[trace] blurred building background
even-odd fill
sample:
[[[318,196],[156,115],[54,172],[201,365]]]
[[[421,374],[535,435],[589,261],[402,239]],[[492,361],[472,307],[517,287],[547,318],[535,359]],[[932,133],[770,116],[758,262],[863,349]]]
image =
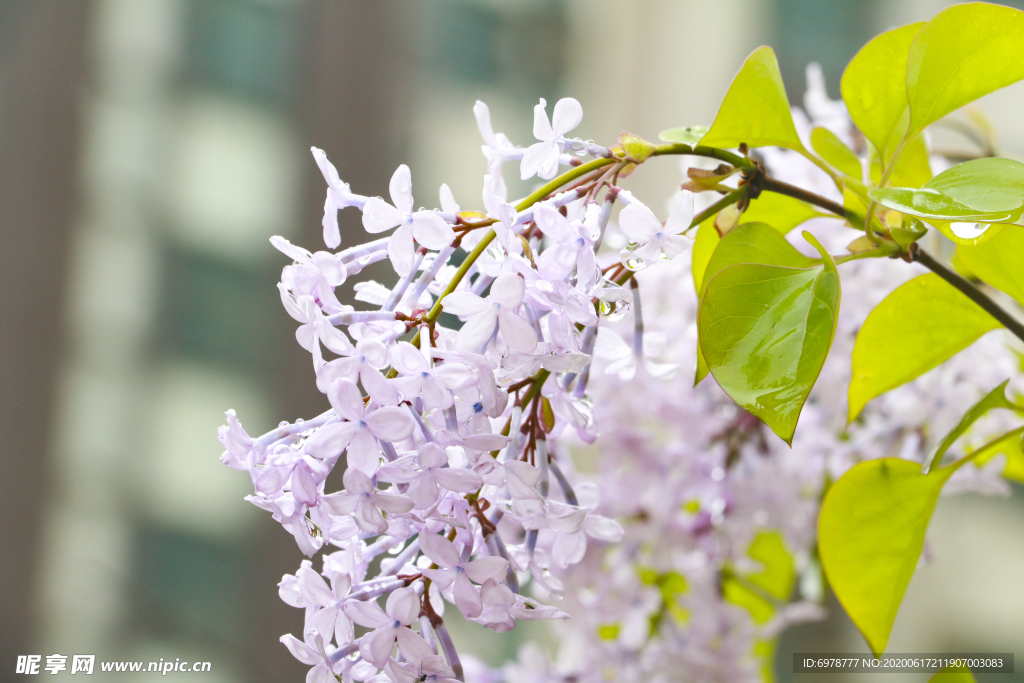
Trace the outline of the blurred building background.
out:
[[[448,182],[463,207],[477,207],[484,164],[471,108],[477,98],[490,104],[495,127],[521,145],[531,140],[532,108],[539,98],[577,97],[585,107],[580,136],[609,142],[625,127],[652,140],[667,127],[710,123],[731,78],[747,53],[765,42],[776,48],[791,97],[799,101],[807,62],[821,62],[835,98],[843,65],[868,38],[887,27],[927,18],[947,3],[935,0],[429,0],[0,0],[0,517],[0,680],[11,679],[17,654],[94,653],[101,659],[212,660],[210,681],[298,681],[306,674],[277,641],[280,633],[301,631],[301,613],[278,601],[275,583],[302,559],[290,536],[242,498],[250,489],[247,476],[220,466],[216,429],[226,408],[235,408],[251,434],[323,410],[327,403],[314,389],[308,355],[297,346],[274,287],[284,260],[266,241],[278,233],[307,246],[318,244],[324,185],[307,149],[322,146],[357,193],[383,194],[395,166],[410,162],[418,204],[435,205],[439,183]],[[1012,501],[953,498],[941,503],[933,527],[935,560],[914,579],[892,641],[892,651],[1010,650],[1024,642],[1024,503],[1019,491]],[[842,616],[788,633],[780,648],[779,677],[790,680],[789,652],[802,650],[861,651],[862,645]],[[984,102],[1011,155],[1024,156],[1024,132],[1016,118],[1024,92],[1019,87]],[[478,654],[495,663],[513,656],[523,633],[499,637],[465,632]],[[667,196],[680,177],[676,162],[663,162],[664,174],[642,174],[643,191]],[[343,232],[359,234],[358,214],[343,211]],[[513,180],[511,194],[527,188]]]

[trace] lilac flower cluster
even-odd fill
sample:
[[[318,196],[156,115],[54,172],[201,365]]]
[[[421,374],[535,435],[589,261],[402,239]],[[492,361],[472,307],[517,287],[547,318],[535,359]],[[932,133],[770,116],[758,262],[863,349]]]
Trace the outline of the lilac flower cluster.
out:
[[[620,541],[623,528],[574,492],[551,446],[567,432],[589,443],[597,434],[585,390],[600,316],[622,317],[634,296],[622,286],[629,273],[616,259],[602,270],[596,256],[619,188],[614,184],[623,163],[581,174],[574,184],[556,183],[514,206],[506,201],[502,164],[518,160],[523,177],[554,178],[560,165],[578,169],[585,154],[611,159],[613,153],[592,143],[564,138],[583,117],[579,103],[569,97],[558,102],[549,121],[543,99],[534,112],[536,143],[523,150],[492,130],[487,106],[478,102],[475,109],[488,165],[481,198],[487,214],[461,211],[447,185],[440,188],[441,209],[416,209],[409,167],[400,165],[390,182],[390,201],[354,194],[319,148],[312,151],[328,185],[323,224],[326,247],[339,248],[338,210],[357,208],[367,233],[389,235],[338,251],[308,251],[277,236],[270,241],[291,260],[278,286],[284,308],[299,323],[295,338],[312,356],[317,385],[332,409],[312,419],[287,423],[260,437],[249,437],[232,410],[220,432],[226,466],[249,473],[256,491],[246,499],[273,514],[309,558],[327,546],[319,572],[309,560],[279,584],[282,600],[306,611],[303,636],[281,638],[297,659],[310,666],[309,683],[331,680],[464,681],[461,663],[442,619],[447,602],[468,619],[499,632],[513,629],[517,620],[562,619],[565,613],[525,595],[520,588],[530,582],[552,601],[560,599],[561,583],[552,572],[581,561],[589,538],[603,543]],[[692,240],[665,232],[687,230],[693,214],[692,196],[683,192],[666,229],[646,207],[622,192],[636,226],[634,247],[651,260],[679,255]],[[354,285],[357,308],[340,302],[336,289],[369,264],[389,260],[399,280],[392,288],[367,280]],[[326,491],[325,482],[340,461],[344,490]]]

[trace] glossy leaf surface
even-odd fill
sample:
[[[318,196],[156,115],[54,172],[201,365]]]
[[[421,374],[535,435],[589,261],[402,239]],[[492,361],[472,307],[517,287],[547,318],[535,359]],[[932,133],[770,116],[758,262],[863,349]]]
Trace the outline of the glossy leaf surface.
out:
[[[705,273],[706,285],[698,313],[698,336],[702,352],[715,379],[737,403],[763,421],[783,440],[790,443],[802,407],[821,369],[833,339],[840,298],[839,278],[834,262],[810,234],[803,234],[822,254],[823,262],[803,267],[743,262],[714,271],[715,258],[722,248],[720,244]]]
[[[753,147],[774,145],[804,151],[792,119],[790,107],[784,88],[775,53],[768,47],[761,47],[750,54],[731,84],[710,130],[700,141],[701,145],[724,148],[736,148],[743,142]]]
[[[864,461],[853,467],[830,487],[823,500],[818,523],[819,552],[827,578],[839,601],[876,654],[884,651],[900,603],[919,559],[927,527],[942,486],[954,470],[947,467],[930,476],[922,475],[920,463],[893,458]]]
[[[813,129],[811,133],[811,145],[815,152],[832,167],[846,175],[860,180],[862,176],[862,169],[860,160],[833,132],[826,128],[820,127]]]
[[[888,143],[907,107],[906,80],[906,64],[912,42],[915,36],[925,24],[920,22],[885,32],[868,42],[848,64],[841,80],[841,93],[854,122],[880,153],[885,156]]]
[[[1024,304],[1024,227],[1010,226],[995,234],[989,239],[975,245],[958,245],[957,254],[962,263],[977,277],[1015,298],[1019,303]]]
[[[870,313],[857,336],[852,356],[852,375],[849,391],[849,420],[853,420],[869,400],[909,381],[942,363],[973,342],[986,332],[1000,326],[998,322],[964,295],[936,275],[929,273],[910,280],[895,290]]]
[[[892,187],[875,189],[869,193],[870,197],[888,208],[924,218],[949,221],[1010,222],[1017,220],[1024,209],[1024,164],[1010,159],[984,158],[966,162],[953,167],[934,177],[918,189]]]
[[[915,36],[907,58],[906,85],[911,114],[910,135],[915,134],[947,114],[987,94],[1024,78],[1024,12],[1009,7],[985,3],[967,3],[952,6],[938,13]]]

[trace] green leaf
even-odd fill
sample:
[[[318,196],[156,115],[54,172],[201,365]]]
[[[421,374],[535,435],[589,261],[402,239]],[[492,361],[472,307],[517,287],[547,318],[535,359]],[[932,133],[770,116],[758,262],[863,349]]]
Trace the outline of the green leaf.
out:
[[[757,533],[748,551],[748,555],[764,565],[764,570],[749,575],[747,578],[751,583],[779,600],[788,600],[792,593],[795,580],[795,573],[792,555],[787,551],[780,535],[777,531],[762,531]]]
[[[927,183],[933,176],[930,165],[928,150],[923,135],[919,134],[906,144],[890,178],[891,185],[898,187],[918,188]]]
[[[748,550],[748,556],[764,565],[761,570],[746,574],[736,572],[734,567],[726,565],[722,582],[723,596],[727,601],[747,609],[756,623],[764,623],[771,617],[775,610],[772,598],[781,601],[788,601],[792,593],[795,577],[793,558],[786,549],[779,533],[775,531],[764,530],[757,533]]]
[[[619,143],[627,159],[635,163],[641,163],[651,156],[656,149],[655,145],[634,134],[624,131],[619,135]]]
[[[715,260],[725,241],[716,250],[705,274],[706,280],[710,277],[698,310],[698,335],[700,346],[711,372],[722,388],[740,405],[763,421],[783,440],[790,444],[803,405],[823,365],[834,336],[840,295],[840,283],[835,264],[813,236],[804,231],[804,237],[822,253],[823,262],[803,267],[742,262],[714,272]],[[760,231],[764,237],[774,231],[765,225]],[[737,232],[758,224],[737,227]]]
[[[780,233],[788,233],[791,229],[812,218],[829,215],[819,212],[806,203],[786,195],[770,192],[763,192],[757,199],[751,202],[746,210],[741,216],[739,222],[741,224],[756,222],[765,223],[771,226]]]
[[[930,467],[932,473],[937,472],[944,455],[957,439],[964,435],[971,426],[979,419],[993,409],[1007,409],[1019,413],[1024,412],[1024,409],[1009,401],[1005,396],[1005,390],[1009,380],[1006,380],[973,405],[962,417],[956,426],[946,435],[929,456],[926,467]],[[975,451],[975,457],[981,453],[982,449]]]
[[[779,146],[805,152],[794,125],[775,54],[771,48],[763,46],[751,53],[732,82],[711,128],[700,141],[701,145],[723,148],[736,148],[743,142],[752,147],[769,146]]]
[[[859,159],[834,133],[826,128],[820,127],[813,129],[811,133],[811,145],[815,153],[834,168],[846,175],[860,180],[862,176],[862,167]]]
[[[917,189],[895,187],[874,189],[868,193],[870,197],[888,208],[924,218],[947,221],[966,222],[974,221],[995,223],[1016,221],[1024,210],[1024,164],[1010,159],[984,158],[966,162],[953,167],[936,176]]]
[[[976,683],[973,675],[968,667],[957,667],[952,665],[944,668],[935,674],[929,681],[929,683]]]
[[[1024,78],[1024,12],[1008,7],[984,3],[970,3],[952,6],[938,13],[915,36],[907,58],[906,88],[911,114],[910,135],[916,134],[933,122],[980,97]]]
[[[703,280],[705,271],[714,251],[721,240],[717,230],[714,225],[714,215],[702,222],[698,228],[692,251],[692,264],[691,271],[695,287],[695,291],[699,296],[702,291]],[[694,386],[700,383],[708,374],[707,364],[698,344],[697,351],[696,368]]]
[[[1020,433],[1012,433],[993,443],[988,443],[969,453],[974,457],[974,462],[980,467],[996,456],[1002,454],[1006,456],[1006,463],[1002,475],[1007,478],[1024,483],[1024,447]]]
[[[709,130],[708,126],[689,126],[685,127],[675,128],[662,131],[658,136],[662,141],[692,145],[696,145]]]
[[[957,255],[964,266],[980,279],[1015,298],[1019,303],[1024,304],[1024,227],[1011,227],[995,234],[989,239],[973,246],[965,245],[957,245]]]
[[[839,601],[877,656],[884,651],[901,600],[919,559],[927,527],[942,486],[952,473],[952,468],[939,469],[934,476],[921,475],[921,464],[896,458],[883,458],[863,462],[853,467],[830,487],[823,500],[818,523],[819,553],[826,576]]]
[[[763,223],[745,223],[728,232],[717,244],[703,271],[702,284],[698,291],[699,299],[703,299],[710,282],[719,272],[728,267],[739,264],[757,264],[797,268],[806,268],[818,265],[818,261],[804,256],[778,231],[771,226]]]
[[[841,82],[841,92],[854,123],[887,161],[886,147],[907,107],[906,80],[906,63],[914,37],[925,24],[920,22],[885,32],[868,42],[854,57],[845,69]]]
[[[692,271],[698,298],[702,298],[707,285],[711,278],[724,268],[739,263],[764,263],[783,266],[802,267],[813,265],[815,261],[802,255],[772,226],[759,223],[746,223],[730,231],[724,238],[720,238],[714,224],[714,216],[704,221],[698,229],[693,250],[693,262]],[[709,369],[698,344],[695,386],[708,375]]]
[[[1019,428],[998,437],[987,445],[944,467],[933,467],[927,475],[916,462],[893,458],[870,460],[854,466],[830,487],[823,500],[818,525],[819,551],[825,573],[837,597],[876,655],[885,649],[898,608],[919,559],[927,527],[942,486],[957,469],[987,451],[989,447],[1012,435],[1020,436],[1024,428]],[[972,406],[940,443],[926,465],[939,464],[945,451],[989,410],[1005,408],[1020,413],[1024,411],[1005,397],[1006,381]]]
[[[973,342],[983,334],[999,326],[998,321],[937,275],[929,273],[910,280],[895,290],[870,313],[857,335],[852,356],[852,375],[849,391],[849,420],[853,421],[868,401],[915,378],[945,361]]]
[[[968,223],[943,221],[932,219],[924,219],[957,245],[973,246],[984,243],[999,234],[1005,229],[1015,227],[1014,224],[1002,223]]]
[[[722,581],[722,593],[725,600],[747,610],[756,624],[764,624],[770,619],[774,612],[774,605],[763,596],[733,576],[726,576]]]

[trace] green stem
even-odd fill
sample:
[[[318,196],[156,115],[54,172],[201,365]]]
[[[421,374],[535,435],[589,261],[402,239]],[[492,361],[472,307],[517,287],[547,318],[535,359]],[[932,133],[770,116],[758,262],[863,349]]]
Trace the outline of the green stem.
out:
[[[957,289],[991,315],[1020,340],[1024,341],[1024,325],[978,288],[944,263],[934,258],[915,242],[910,251],[913,260],[919,262]]]
[[[741,186],[723,197],[718,201],[706,209],[694,216],[690,226],[687,230],[699,225],[712,216],[718,213],[723,209],[742,200],[747,196],[748,186]]]
[[[738,168],[753,169],[754,165],[748,158],[721,149],[704,146],[692,146],[680,143],[670,143],[657,146],[651,156],[676,155],[691,155],[717,159]]]
[[[877,248],[840,256],[834,257],[834,261],[837,265],[865,258],[880,258],[889,257],[899,253],[899,246],[891,242],[881,242]]]

